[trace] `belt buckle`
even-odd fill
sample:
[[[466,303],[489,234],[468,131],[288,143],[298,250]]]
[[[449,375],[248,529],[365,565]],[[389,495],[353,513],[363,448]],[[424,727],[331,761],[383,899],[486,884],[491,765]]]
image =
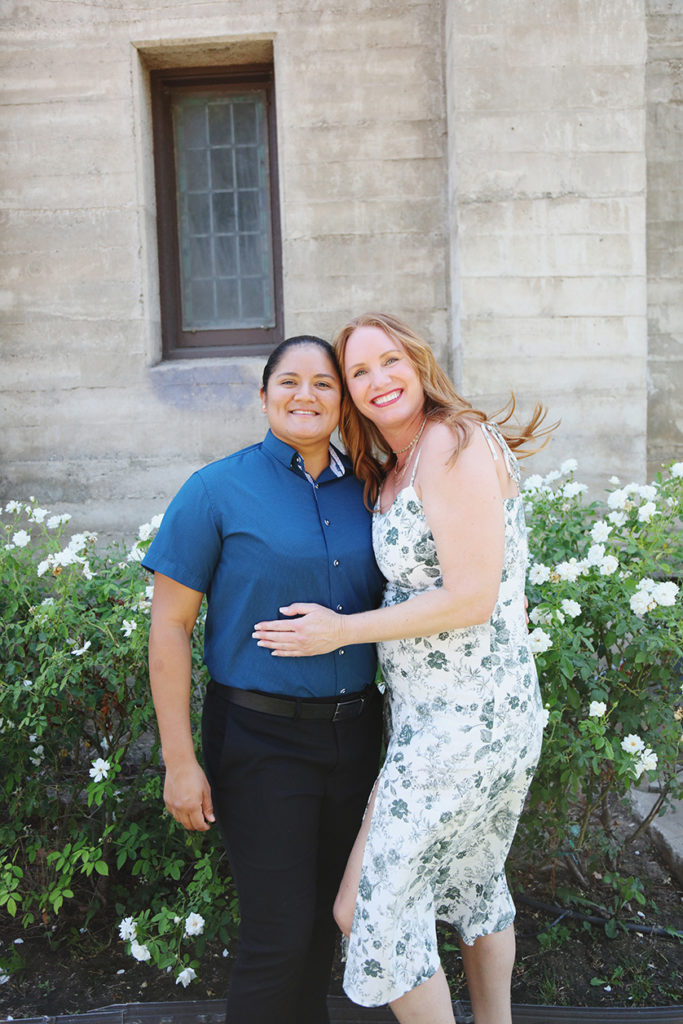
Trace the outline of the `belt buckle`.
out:
[[[337,703],[334,714],[332,718],[332,722],[336,722],[351,717],[356,717],[362,713],[366,698],[361,697],[354,700]],[[353,716],[349,712],[352,707],[355,709],[359,704],[358,709]],[[345,713],[344,709],[348,711]]]

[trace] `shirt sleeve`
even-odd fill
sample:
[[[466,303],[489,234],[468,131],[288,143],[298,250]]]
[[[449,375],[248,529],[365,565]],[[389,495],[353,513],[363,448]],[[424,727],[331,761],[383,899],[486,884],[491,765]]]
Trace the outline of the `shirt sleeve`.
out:
[[[146,569],[163,574],[196,591],[207,593],[221,554],[222,540],[219,524],[200,474],[195,472],[186,482],[171,502],[164,516],[158,532],[144,558],[142,564]]]

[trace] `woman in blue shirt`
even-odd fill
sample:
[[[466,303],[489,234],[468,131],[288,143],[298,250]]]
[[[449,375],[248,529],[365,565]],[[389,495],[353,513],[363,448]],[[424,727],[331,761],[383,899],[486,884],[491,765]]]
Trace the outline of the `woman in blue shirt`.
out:
[[[333,901],[378,768],[381,721],[380,701],[374,683],[374,645],[358,645],[297,662],[275,658],[251,641],[252,625],[268,608],[273,619],[294,589],[312,601],[350,614],[378,606],[383,582],[372,553],[370,518],[348,459],[329,443],[340,412],[341,382],[332,347],[317,337],[299,336],[281,343],[266,363],[260,395],[270,428],[265,440],[193,473],[173,500],[143,563],[156,574],[150,638],[150,678],[166,770],[164,801],[172,816],[189,830],[206,830],[216,820],[227,850],[240,901],[241,920],[236,961],[232,969],[226,1019],[234,1024],[327,1024],[326,999],[337,931],[332,914]],[[204,771],[195,757],[189,712],[191,681],[190,639],[204,593],[208,601],[204,654],[211,676],[204,707],[202,735]]]

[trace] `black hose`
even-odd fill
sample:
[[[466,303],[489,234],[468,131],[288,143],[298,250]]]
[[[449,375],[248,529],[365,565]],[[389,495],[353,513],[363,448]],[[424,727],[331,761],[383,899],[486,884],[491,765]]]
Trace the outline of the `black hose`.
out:
[[[587,922],[591,924],[603,926],[608,922],[609,918],[586,914],[559,906],[545,903],[524,895],[516,894],[515,901],[531,908],[551,914],[558,915],[556,923],[566,917]],[[618,922],[619,926],[628,931],[637,932],[641,934],[662,937],[683,939],[683,932],[671,930],[657,926],[642,925],[631,922]]]

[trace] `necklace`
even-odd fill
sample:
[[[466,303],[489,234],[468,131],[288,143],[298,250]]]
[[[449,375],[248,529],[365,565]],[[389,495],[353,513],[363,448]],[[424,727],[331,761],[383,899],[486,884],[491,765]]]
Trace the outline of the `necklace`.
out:
[[[397,455],[401,454],[410,449],[416,444],[420,437],[426,423],[426,417],[425,417],[418,431],[409,444],[402,448],[398,450],[392,450],[392,454]]]
[[[405,447],[397,451],[392,451],[393,455],[398,455],[413,449],[419,440],[424,430],[427,421],[427,417],[425,417],[417,433],[409,444]],[[397,481],[401,481],[412,458],[412,453],[407,457],[403,466],[399,471],[398,462],[398,458],[394,467],[394,474]]]

